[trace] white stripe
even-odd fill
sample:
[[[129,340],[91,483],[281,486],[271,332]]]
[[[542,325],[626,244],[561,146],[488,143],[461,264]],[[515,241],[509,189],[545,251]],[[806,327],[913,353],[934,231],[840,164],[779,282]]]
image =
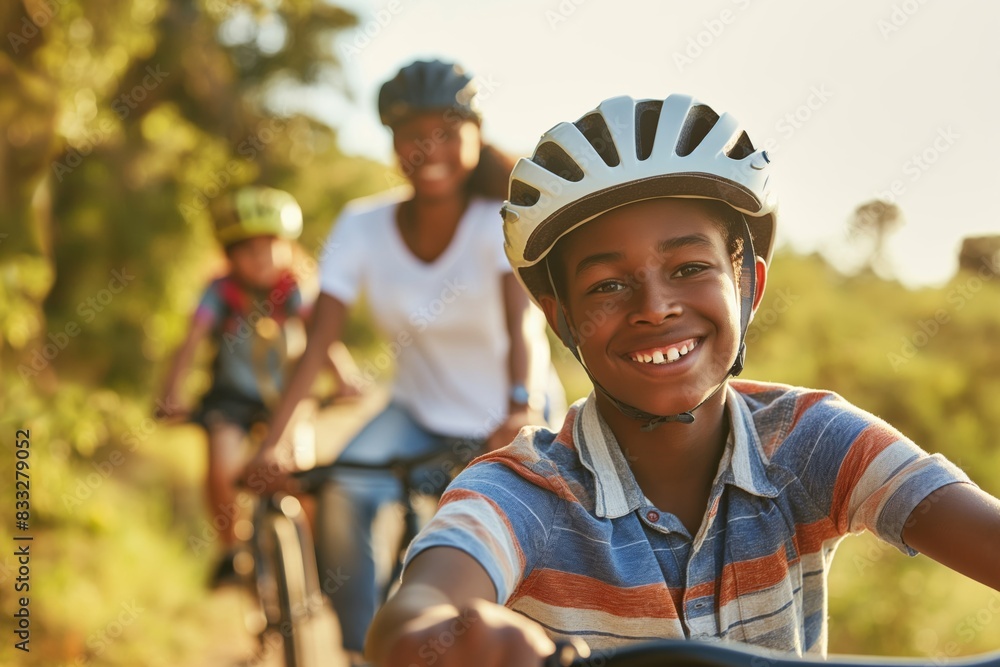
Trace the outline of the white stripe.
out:
[[[423,537],[448,529],[456,529],[469,534],[471,538],[485,547],[493,556],[504,583],[504,591],[498,591],[498,600],[501,604],[508,599],[522,575],[517,545],[507,525],[491,504],[483,499],[466,498],[462,500],[450,502],[439,509]]]
[[[517,600],[511,608],[557,631],[563,630],[568,633],[591,632],[607,633],[628,638],[684,638],[683,630],[679,621],[675,619],[648,617],[624,617],[603,611],[556,606],[545,603],[535,598],[526,596]]]
[[[578,437],[578,446],[585,447],[593,460],[593,467],[581,456],[581,461],[595,476],[597,488],[597,504],[595,511],[600,518],[616,518],[628,514],[630,510],[626,500],[625,492],[620,480],[615,472],[615,466],[602,431],[593,393],[584,405],[578,420],[582,430],[582,438]]]
[[[859,510],[868,499],[883,487],[891,474],[908,459],[913,458],[915,453],[911,445],[903,440],[897,440],[882,451],[866,468],[852,490],[848,507],[849,523],[851,532],[857,532],[863,529],[862,521],[864,517],[858,515]],[[900,480],[905,482],[917,468],[911,464],[892,481],[893,486],[898,486]],[[869,509],[862,514],[872,519],[879,513]],[[880,504],[884,504],[891,496],[892,492],[884,494]]]

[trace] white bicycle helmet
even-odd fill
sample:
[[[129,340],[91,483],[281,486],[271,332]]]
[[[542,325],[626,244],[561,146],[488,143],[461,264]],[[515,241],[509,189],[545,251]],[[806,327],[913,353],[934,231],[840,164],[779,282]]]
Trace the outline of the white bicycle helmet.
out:
[[[502,210],[507,256],[520,280],[534,300],[551,291],[543,260],[559,239],[577,227],[607,211],[633,202],[662,197],[716,199],[745,215],[757,254],[770,261],[776,224],[776,197],[770,187],[769,159],[765,151],[756,149],[733,115],[719,113],[689,95],[672,95],[663,100],[636,100],[626,96],[610,98],[573,123],[562,122],[542,135],[531,158],[520,158],[511,174],[509,197]]]
[[[742,373],[745,356],[745,336],[751,317],[756,285],[755,254],[770,262],[774,242],[777,202],[770,185],[769,159],[765,151],[756,149],[735,118],[727,113],[721,114],[688,95],[672,95],[663,100],[637,100],[625,96],[608,99],[573,123],[562,122],[543,134],[530,159],[520,158],[511,174],[509,196],[501,211],[504,220],[505,250],[516,275],[537,305],[546,293],[558,299],[545,259],[558,241],[568,233],[605,212],[637,201],[665,197],[717,200],[729,206],[743,217],[744,258],[740,274],[741,328],[738,352],[728,374],[697,406],[676,415],[653,415],[611,396],[589,372],[561,305],[558,314],[558,335],[584,367],[596,387],[612,401],[624,415],[646,422],[646,431],[666,422],[693,423],[695,410],[723,387],[727,378]]]

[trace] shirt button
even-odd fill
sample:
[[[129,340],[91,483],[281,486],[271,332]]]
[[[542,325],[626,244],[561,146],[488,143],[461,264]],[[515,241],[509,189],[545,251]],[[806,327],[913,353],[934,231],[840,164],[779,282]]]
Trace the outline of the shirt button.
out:
[[[646,516],[650,522],[657,522],[660,518],[660,514],[655,511],[649,511]]]

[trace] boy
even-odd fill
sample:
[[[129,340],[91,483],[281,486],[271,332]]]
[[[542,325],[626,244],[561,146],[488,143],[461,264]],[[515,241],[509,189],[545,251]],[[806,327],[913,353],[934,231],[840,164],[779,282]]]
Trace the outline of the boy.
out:
[[[169,370],[158,411],[160,416],[173,417],[183,415],[179,391],[199,343],[210,336],[219,347],[212,367],[212,383],[193,419],[204,427],[209,437],[207,492],[212,518],[225,517],[219,535],[227,551],[212,578],[213,585],[236,580],[234,565],[236,537],[232,510],[237,507],[236,479],[245,461],[247,435],[255,425],[264,424],[284,385],[288,364],[301,350],[305,341],[303,318],[308,315],[297,280],[292,272],[294,241],[302,232],[302,212],[292,194],[272,188],[248,185],[213,201],[212,212],[216,237],[224,250],[229,264],[227,274],[212,281],[204,291],[185,340],[180,347]],[[341,396],[356,395],[357,389],[344,378],[358,375],[348,351],[342,346],[330,350],[330,365]]]
[[[560,433],[526,428],[508,448],[483,456],[458,477],[442,498],[439,513],[412,545],[401,589],[377,617],[367,644],[375,664],[469,664],[473,656],[490,656],[493,664],[537,665],[554,647],[550,637],[582,639],[598,650],[653,638],[722,638],[800,654],[826,651],[826,575],[836,545],[845,534],[868,528],[908,554],[919,551],[1000,591],[1000,502],[975,487],[961,471],[939,456],[928,456],[887,424],[828,392],[730,379],[742,370],[746,329],[764,291],[774,235],[776,207],[766,152],[756,150],[734,120],[685,95],[662,100],[609,99],[574,123],[560,123],[542,137],[531,160],[520,160],[511,177],[510,199],[503,211],[509,258],[520,279],[592,379],[596,392],[572,408]]]

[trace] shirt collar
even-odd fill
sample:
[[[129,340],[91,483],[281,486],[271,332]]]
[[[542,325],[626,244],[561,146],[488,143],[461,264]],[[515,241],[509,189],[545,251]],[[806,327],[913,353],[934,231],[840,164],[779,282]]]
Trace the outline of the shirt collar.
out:
[[[630,513],[645,505],[646,501],[610,428],[598,412],[594,393],[590,394],[579,413],[574,425],[574,434],[582,464],[593,474],[595,481],[595,511],[598,517],[615,519]],[[767,477],[767,462],[754,427],[752,414],[741,396],[728,385],[726,400],[727,413],[732,426],[715,483],[731,484],[753,495],[765,497],[777,497],[778,491]]]

